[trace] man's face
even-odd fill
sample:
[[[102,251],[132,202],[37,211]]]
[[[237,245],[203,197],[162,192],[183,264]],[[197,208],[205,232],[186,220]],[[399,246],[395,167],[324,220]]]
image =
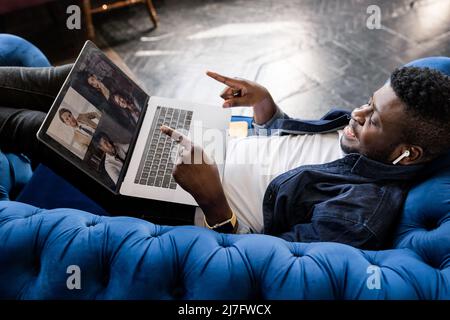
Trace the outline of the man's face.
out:
[[[78,123],[76,119],[73,116],[71,112],[65,112],[61,115],[61,119],[62,118],[64,123],[69,126],[73,127],[77,127]]]
[[[344,128],[344,134],[341,139],[341,146],[344,152],[349,153],[360,153],[372,159],[383,162],[390,162],[395,158],[394,153],[395,148],[402,142],[402,131],[405,125],[406,117],[404,106],[388,83],[374,93],[372,97],[368,103],[360,107],[353,110],[351,119],[348,126]]]
[[[101,137],[99,144],[100,149],[104,152],[111,155],[114,155],[116,150],[115,149],[111,142],[106,139],[102,138]]]

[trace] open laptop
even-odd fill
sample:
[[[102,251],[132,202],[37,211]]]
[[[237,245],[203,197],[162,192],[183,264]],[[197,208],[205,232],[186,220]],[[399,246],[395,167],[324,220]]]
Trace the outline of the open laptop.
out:
[[[190,136],[194,143],[201,144],[219,165],[220,174],[222,174],[225,156],[226,132],[231,116],[230,112],[218,106],[210,106],[151,96],[144,91],[111,61],[92,43],[92,42],[87,41],[37,134],[38,139],[80,170],[113,193],[129,196],[192,205],[197,205],[194,199],[175,182],[172,173],[179,146],[161,132],[160,127],[164,124],[181,131]]]

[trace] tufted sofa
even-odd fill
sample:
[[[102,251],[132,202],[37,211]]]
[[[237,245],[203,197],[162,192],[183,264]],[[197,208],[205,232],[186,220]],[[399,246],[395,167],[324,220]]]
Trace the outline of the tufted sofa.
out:
[[[39,167],[14,202],[6,200],[15,180],[10,178],[22,169],[18,163],[9,164],[7,156],[0,158],[1,184],[6,185],[0,207],[0,297],[6,299],[261,299],[450,299],[450,154],[436,160],[428,167],[427,179],[419,182],[409,192],[395,237],[393,249],[381,251],[365,251],[335,243],[291,243],[266,235],[225,235],[193,226],[172,227],[156,225],[136,218],[96,215],[86,212],[92,210],[99,214],[105,214],[97,205],[44,166]],[[74,265],[80,272],[79,288],[70,287]],[[69,207],[87,210],[58,208],[62,188]],[[437,67],[450,68],[450,60],[443,58]]]

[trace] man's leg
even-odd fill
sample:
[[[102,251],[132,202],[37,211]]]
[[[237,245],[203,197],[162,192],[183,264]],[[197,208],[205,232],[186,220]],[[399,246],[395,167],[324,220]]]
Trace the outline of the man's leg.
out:
[[[73,65],[69,64],[58,67],[31,68],[23,67],[0,67],[0,105],[5,107],[16,108],[24,108],[46,112],[48,111],[69,73]]]
[[[40,147],[36,138],[36,134],[63,83],[71,69],[71,64],[59,67],[37,68],[9,67],[0,67],[0,149],[5,152],[18,153],[23,153],[36,161],[40,161],[39,149]]]
[[[41,158],[40,151],[41,147],[36,137],[37,132],[45,118],[46,113],[40,111],[36,111],[24,109],[17,109],[0,107],[0,150],[7,153],[23,154],[30,158],[35,164],[39,163]]]

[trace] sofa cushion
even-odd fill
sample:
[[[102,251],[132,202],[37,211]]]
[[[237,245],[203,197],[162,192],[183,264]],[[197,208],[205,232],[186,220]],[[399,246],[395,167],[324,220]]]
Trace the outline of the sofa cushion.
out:
[[[439,269],[424,262],[420,256],[408,248],[382,251],[364,251],[337,243],[293,243],[265,235],[228,235],[193,226],[171,227],[155,225],[139,219],[124,217],[103,217],[72,209],[45,210],[21,203],[9,201],[0,201],[0,287],[0,299],[303,299],[450,299],[450,260]],[[81,273],[81,290],[70,289],[67,285],[73,266],[78,266]]]
[[[3,200],[7,200],[9,197],[9,193],[11,189],[11,178],[10,171],[9,162],[5,155],[4,154],[0,152],[0,199]]]
[[[394,244],[396,248],[409,248],[419,254],[426,262],[435,267],[441,269],[446,265],[450,263],[450,162],[445,162],[445,157],[440,160],[441,170],[437,170],[435,174],[413,187],[408,194],[404,206],[404,210],[397,231],[396,239]],[[446,166],[446,169],[441,169]],[[446,157],[450,158],[448,154]]]
[[[415,60],[408,63],[404,66],[411,66],[424,68],[425,67],[437,70],[449,76],[450,76],[450,58],[448,57],[439,56],[437,57],[429,57]]]
[[[31,178],[33,173],[31,169],[30,162],[25,156],[12,154],[5,154],[0,151],[0,199],[7,199],[9,198],[14,199],[18,192],[28,183]]]
[[[45,56],[39,49],[29,42],[22,38],[13,35],[0,33],[0,66],[12,66],[35,67],[47,67],[51,65],[48,60]]]

